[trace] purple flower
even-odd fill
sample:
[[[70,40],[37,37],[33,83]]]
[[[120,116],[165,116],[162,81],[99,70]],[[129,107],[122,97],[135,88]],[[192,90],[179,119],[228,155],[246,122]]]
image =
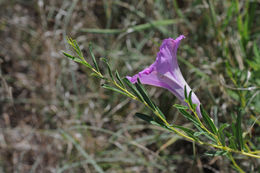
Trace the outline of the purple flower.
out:
[[[155,62],[147,68],[132,77],[126,76],[132,83],[136,83],[138,78],[142,84],[146,84],[164,88],[169,90],[171,92],[183,103],[185,98],[184,93],[184,89],[186,85],[188,95],[191,89],[188,85],[183,77],[178,64],[176,55],[177,53],[177,49],[179,45],[181,40],[186,37],[182,35],[175,39],[169,38],[164,40],[161,46]],[[200,106],[200,102],[196,95],[192,92],[192,102],[197,105],[196,111],[201,118]]]

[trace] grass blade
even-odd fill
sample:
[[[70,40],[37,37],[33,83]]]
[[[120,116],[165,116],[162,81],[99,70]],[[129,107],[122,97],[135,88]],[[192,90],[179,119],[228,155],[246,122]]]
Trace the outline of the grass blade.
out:
[[[165,26],[175,24],[180,22],[180,20],[171,19],[167,19],[165,20],[160,20],[152,21],[148,23],[137,25],[124,29],[107,29],[89,28],[82,29],[79,31],[84,32],[98,34],[115,34],[126,33],[126,34],[130,33],[137,32],[152,28],[156,28],[160,26]]]
[[[102,169],[91,156],[87,153],[86,152],[75,140],[73,137],[72,137],[67,133],[63,130],[59,129],[61,130],[59,130],[62,135],[71,142],[82,155],[84,158],[85,156],[85,159],[89,161],[98,173],[104,173],[104,171]]]

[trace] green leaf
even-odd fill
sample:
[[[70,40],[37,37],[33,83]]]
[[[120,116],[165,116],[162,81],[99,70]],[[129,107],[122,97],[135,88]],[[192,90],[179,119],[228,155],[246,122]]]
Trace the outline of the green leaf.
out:
[[[141,113],[137,113],[134,115],[141,119],[145,121],[154,125],[162,127],[168,130],[172,130],[170,129],[166,126],[164,124],[160,119],[155,119],[152,117]]]
[[[185,84],[184,89],[184,91],[185,99],[189,98],[187,96],[187,88]]]
[[[254,42],[253,46],[253,50],[255,57],[256,61],[259,62],[260,60],[260,51],[258,47],[256,42]]]
[[[161,116],[165,121],[166,119],[166,117],[165,116],[159,108],[159,106],[158,108],[155,104],[156,110]]]
[[[200,131],[198,132],[204,132],[202,134],[210,140],[216,144],[217,144],[217,142],[215,138],[205,130],[199,126],[197,125],[194,126]]]
[[[242,130],[241,123],[242,115],[240,111],[239,111],[237,115],[236,126],[235,124],[236,132],[236,138],[238,145],[239,149],[242,150],[244,146],[243,138],[242,134]]]
[[[140,93],[145,101],[149,106],[151,108],[154,110],[156,109],[155,105],[154,104],[150,99],[147,94],[144,88],[139,79],[136,80],[138,81],[135,85],[137,89]]]
[[[109,64],[106,58],[101,58],[101,59],[107,66],[110,78],[113,80],[111,81],[114,81],[114,77],[113,77],[111,69]]]
[[[217,135],[217,129],[215,125],[207,113],[203,108],[201,104],[200,107],[200,108],[203,119],[206,125],[210,130],[212,133]]]
[[[94,66],[97,71],[100,72],[99,68],[97,64],[96,59],[93,53],[92,49],[92,45],[90,42],[89,47],[89,49],[93,63],[94,63]]]
[[[129,87],[134,94],[140,101],[144,102],[144,100],[141,94],[140,93],[132,83],[126,78],[123,79],[123,80],[125,84]]]
[[[208,133],[204,131],[199,131],[201,132],[195,132],[194,135],[195,136],[197,137],[201,135],[208,135]]]
[[[217,150],[219,151],[208,151],[204,153],[205,155],[213,157],[218,156],[224,156],[229,152],[225,151],[221,150],[222,151]]]
[[[238,149],[237,142],[236,144],[235,137],[234,136],[230,136],[229,139],[229,147],[233,149]]]
[[[198,140],[198,138],[194,135],[196,132],[190,129],[186,128],[182,126],[175,125],[171,125],[172,127],[177,128],[181,130],[186,133],[190,138],[191,136],[194,140]]]
[[[186,110],[189,109],[187,106],[176,104],[173,105],[173,106],[178,109],[182,109]]]
[[[178,109],[178,110],[184,117],[193,122],[194,125],[196,125],[200,126],[200,124],[196,118],[183,109]]]
[[[227,91],[228,95],[234,99],[234,100],[239,101],[240,100],[239,95],[238,93],[229,89],[227,89]]]
[[[114,87],[110,86],[106,84],[102,84],[101,86],[106,89],[108,89],[119,93],[124,95],[128,96],[128,94]]]
[[[69,54],[65,52],[61,52],[64,53],[62,54],[74,61],[78,63],[80,63],[88,67],[88,68],[92,68],[92,66],[85,61],[84,61],[81,59]]]
[[[120,83],[121,87],[125,88],[125,86],[118,72],[118,71],[115,72],[116,76],[116,77],[119,82]]]
[[[90,75],[98,78],[101,79],[107,80],[107,78],[103,78],[105,77],[99,75],[99,74],[93,72],[93,73],[90,74]]]
[[[67,40],[71,47],[72,47],[79,57],[79,58],[73,56],[65,52],[63,52],[64,55],[73,60],[76,62],[80,63],[92,69],[93,67],[87,62],[86,61],[84,58],[82,53],[76,41],[70,38],[67,38]]]
[[[71,38],[68,37],[67,39],[68,43],[69,43],[80,58],[84,58],[83,57],[82,53],[76,41]]]
[[[189,92],[188,101],[191,106],[193,105],[192,100],[192,90]],[[193,108],[194,107],[192,107],[192,108]]]
[[[225,123],[226,124],[221,124],[220,128],[218,130],[218,136],[223,146],[227,145],[226,144],[225,142],[225,138],[224,129],[230,126],[229,125],[229,124]]]
[[[154,121],[152,117],[141,113],[137,113],[134,115],[141,119],[149,123],[152,123],[150,122]]]
[[[64,53],[62,54],[76,62],[81,63],[82,61],[82,60],[76,57],[65,52],[61,52]]]

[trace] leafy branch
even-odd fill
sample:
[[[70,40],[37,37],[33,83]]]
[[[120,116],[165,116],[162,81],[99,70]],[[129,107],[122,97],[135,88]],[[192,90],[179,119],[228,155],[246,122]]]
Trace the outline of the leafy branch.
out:
[[[187,93],[186,86],[184,91],[186,106],[174,104],[174,107],[177,108],[180,113],[195,126],[196,130],[173,124],[171,124],[166,120],[165,116],[149,97],[144,87],[138,78],[137,83],[133,84],[126,78],[121,78],[118,72],[113,73],[107,59],[101,58],[102,61],[106,64],[109,76],[107,77],[101,73],[94,54],[92,51],[92,44],[89,45],[89,51],[94,65],[93,66],[84,58],[83,54],[75,40],[68,38],[68,42],[76,54],[76,56],[63,52],[64,55],[74,61],[82,64],[92,71],[92,75],[106,81],[102,86],[103,88],[117,92],[142,103],[154,113],[151,116],[140,113],[136,113],[136,116],[147,122],[161,127],[174,132],[180,136],[190,141],[195,142],[201,145],[212,147],[222,151],[216,151],[212,156],[223,155],[230,159],[236,169],[240,172],[245,172],[237,165],[231,153],[235,153],[255,158],[260,158],[260,150],[252,151],[246,143],[242,134],[241,119],[241,114],[237,115],[236,122],[231,124],[231,131],[228,124],[223,124],[218,128],[201,105],[200,108],[202,119],[200,119],[196,111],[196,105],[192,103],[191,96],[193,92]]]

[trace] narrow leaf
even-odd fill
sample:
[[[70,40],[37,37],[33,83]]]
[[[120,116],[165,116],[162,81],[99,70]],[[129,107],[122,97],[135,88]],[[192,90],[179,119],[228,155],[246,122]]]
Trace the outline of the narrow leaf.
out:
[[[141,119],[149,123],[152,123],[150,122],[154,121],[152,117],[141,113],[137,113],[134,115]]]
[[[229,147],[233,149],[238,149],[237,142],[236,144],[235,138],[236,137],[232,136],[230,137],[229,138]]]
[[[187,128],[186,128],[182,126],[175,125],[171,125],[172,127],[177,128],[181,130],[187,134],[188,136],[193,138],[194,140],[198,140],[198,138],[193,134],[197,133],[192,130]]]
[[[149,106],[151,108],[154,110],[155,110],[155,106],[153,102],[152,102],[148,96],[148,95],[141,83],[139,79],[137,79],[138,81],[135,85],[137,89],[140,93],[144,99],[145,101]]]
[[[196,125],[195,126],[199,131],[200,132],[204,132],[203,135],[216,144],[217,144],[217,142],[215,138],[210,134],[202,128],[200,126]]]
[[[218,136],[223,146],[227,145],[226,144],[225,142],[225,138],[224,129],[230,126],[228,125],[230,124],[225,123],[226,124],[222,124],[218,130]]]
[[[221,150],[222,151],[208,151],[204,153],[205,155],[213,157],[218,156],[223,156],[227,154],[229,152],[225,151]]]
[[[156,110],[165,121],[166,119],[166,117],[165,116],[159,108],[159,106],[158,108],[155,104]]]
[[[184,91],[185,99],[189,98],[187,96],[187,88],[185,84],[184,89]]]
[[[154,125],[159,126],[168,130],[172,130],[170,129],[166,126],[165,126],[163,122],[158,119],[155,119],[150,116],[140,113],[137,113],[134,115],[141,119],[145,121]]]
[[[200,125],[197,119],[193,116],[183,109],[178,109],[178,110],[184,117],[193,122],[194,125],[200,126]]]
[[[82,60],[76,57],[65,52],[61,52],[64,53],[62,54],[74,61],[80,63],[82,63]]]
[[[121,87],[125,88],[125,86],[118,72],[118,71],[115,72],[116,76],[116,77],[119,82],[120,83]]]
[[[242,133],[241,121],[242,117],[241,112],[238,112],[236,123],[235,127],[236,129],[236,137],[239,148],[241,151],[243,148],[243,143],[244,145]]]
[[[195,132],[194,135],[195,136],[197,137],[201,135],[207,135],[208,133],[204,131],[199,131],[201,132]]]
[[[186,110],[189,109],[187,106],[176,104],[173,105],[173,106],[178,109],[182,109]]]
[[[141,94],[140,93],[132,83],[126,78],[123,79],[123,80],[125,84],[129,87],[136,97],[138,97],[139,100],[143,102],[144,102],[144,100]]]
[[[192,89],[189,93],[188,100],[190,105],[192,106],[193,105],[192,100]]]
[[[215,125],[207,113],[203,108],[201,104],[200,107],[200,108],[203,119],[206,125],[210,130],[212,132],[217,135],[217,129]]]
[[[107,66],[110,78],[113,80],[111,81],[114,81],[114,77],[113,77],[111,69],[109,64],[106,58],[101,58],[101,59]]]
[[[106,84],[103,84],[102,86],[103,88],[111,90],[119,93],[124,95],[128,96],[128,94],[114,87],[110,86]]]
[[[92,45],[90,42],[89,47],[89,49],[93,63],[94,63],[94,66],[97,71],[100,72],[99,68],[97,64],[96,59],[93,53],[92,49]]]

